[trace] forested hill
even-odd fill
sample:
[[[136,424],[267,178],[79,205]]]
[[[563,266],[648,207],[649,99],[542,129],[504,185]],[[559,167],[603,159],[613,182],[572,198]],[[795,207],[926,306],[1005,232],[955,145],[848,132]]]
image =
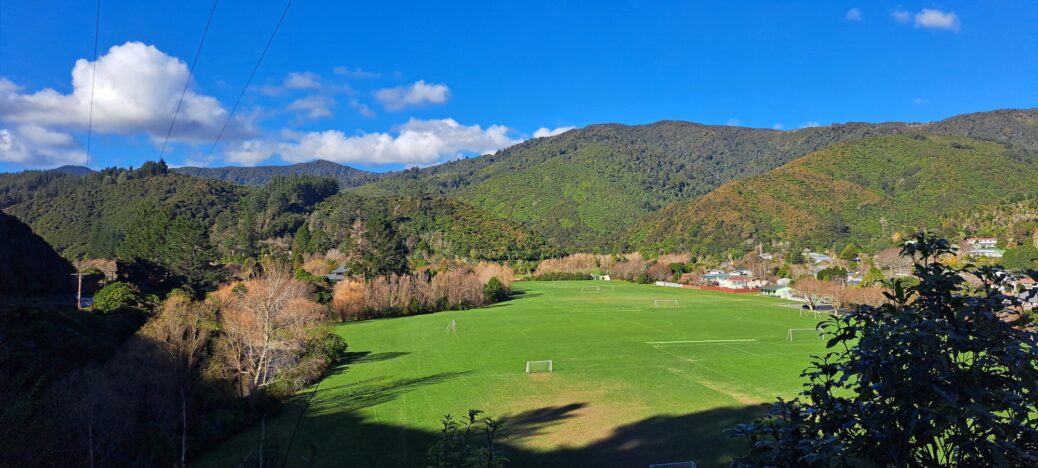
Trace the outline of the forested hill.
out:
[[[108,169],[82,177],[63,175],[48,172],[13,174],[0,178],[0,197],[5,203],[0,208],[29,225],[55,249],[67,258],[90,257],[109,258],[113,256],[131,220],[139,208],[147,205],[166,209],[175,215],[188,217],[210,224],[220,215],[233,207],[244,194],[243,188],[229,183],[166,172],[164,164],[148,163],[136,170]]]
[[[274,176],[266,185],[251,187],[171,172],[163,163],[148,162],[138,169],[107,169],[81,177],[49,171],[32,171],[0,175],[0,208],[22,220],[67,258],[111,258],[117,255],[136,222],[151,215],[190,220],[194,228],[207,233],[211,244],[222,258],[232,262],[269,254],[284,254],[301,229],[313,235],[306,249],[323,252],[333,248],[348,256],[358,249],[356,223],[379,212],[392,219],[398,232],[404,237],[409,251],[417,259],[441,255],[479,259],[531,259],[562,253],[545,238],[511,221],[504,220],[449,196],[424,193],[365,196],[350,192],[340,193],[336,179],[306,175]]]
[[[534,139],[493,154],[385,176],[377,182],[356,189],[365,192],[398,192],[404,189],[455,192],[462,199],[498,215],[538,230],[566,247],[585,247],[607,244],[627,226],[674,201],[690,201],[731,180],[762,174],[808,153],[836,144],[872,137],[922,131],[1008,142],[1034,148],[1037,109],[1020,111],[1010,110],[962,115],[931,124],[877,123],[853,123],[788,131],[705,125],[671,120],[636,126],[612,124],[594,125],[552,137]]]
[[[184,174],[221,180],[237,184],[253,186],[266,184],[276,177],[295,175],[308,175],[330,177],[336,179],[342,188],[353,187],[374,181],[380,175],[365,171],[323,160],[318,160],[311,162],[281,166],[233,167],[210,168],[192,167],[175,168],[173,171]]]
[[[654,214],[631,229],[628,239],[632,247],[651,250],[691,249],[702,252],[716,252],[731,249],[748,250],[758,243],[785,241],[801,246],[839,246],[852,242],[863,247],[888,244],[898,234],[922,228],[939,228],[941,218],[989,203],[1038,196],[1038,152],[1021,146],[959,137],[914,133],[906,135],[887,136],[836,145],[799,159],[763,175],[730,182],[692,202],[676,203]]]

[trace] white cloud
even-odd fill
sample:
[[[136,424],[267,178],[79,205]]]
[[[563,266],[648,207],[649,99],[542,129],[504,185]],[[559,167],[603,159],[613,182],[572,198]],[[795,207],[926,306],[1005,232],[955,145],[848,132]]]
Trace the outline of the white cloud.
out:
[[[781,130],[784,128],[783,124],[779,123],[775,123],[772,128],[775,130]]]
[[[925,99],[918,97],[912,101],[912,103],[918,105],[925,104],[927,101]]]
[[[274,154],[277,147],[276,143],[260,140],[251,140],[240,142],[229,145],[224,151],[224,158],[226,162],[248,166],[254,166],[263,161],[269,158]]]
[[[5,128],[0,128],[0,161],[35,167],[45,167],[69,164],[79,165],[86,164],[87,160],[86,154],[70,134],[52,131],[35,125],[22,125],[13,130]]]
[[[401,164],[411,166],[432,164],[463,154],[486,154],[521,142],[509,136],[511,129],[500,125],[493,125],[485,129],[478,125],[462,125],[452,119],[426,120],[411,119],[396,130],[395,134],[388,132],[371,133],[349,136],[337,130],[299,134],[289,134],[292,141],[278,144],[278,152],[283,160],[291,162],[301,162],[316,159],[323,159],[343,163],[361,163],[373,165]]]
[[[856,7],[849,9],[844,18],[849,21],[862,21],[862,15],[860,9]]]
[[[443,84],[427,83],[422,79],[408,86],[402,86],[381,89],[375,92],[375,97],[387,110],[394,111],[427,104],[443,104],[448,100],[450,92],[448,87]]]
[[[569,126],[564,126],[551,129],[546,127],[542,127],[536,130],[533,134],[533,138],[538,138],[554,136],[574,129],[577,127]]]
[[[162,52],[155,47],[138,42],[129,42],[112,48],[98,59],[96,66],[96,82],[92,92],[93,63],[85,59],[78,59],[72,71],[72,93],[67,95],[49,88],[29,94],[23,92],[10,81],[0,78],[0,121],[75,130],[86,130],[90,116],[91,96],[93,92],[93,130],[99,133],[131,134],[144,132],[155,138],[164,138],[185,82],[189,75],[188,67],[181,61]],[[213,138],[228,114],[215,98],[187,90],[172,137],[176,141],[202,141]]]
[[[290,103],[287,107],[288,110],[304,112],[307,117],[313,119],[328,117],[332,116],[331,107],[335,106],[335,100],[329,97],[320,95],[313,95],[298,99]]]
[[[309,89],[318,88],[320,85],[320,78],[317,74],[310,72],[294,72],[288,74],[284,80],[283,85],[285,89]]]
[[[728,120],[727,120],[725,124],[727,126],[739,126],[741,122],[739,119],[732,118]]]
[[[66,94],[50,88],[29,92],[0,76],[0,122],[10,125],[5,129],[2,160],[30,166],[42,166],[63,163],[81,164],[87,161],[85,155],[70,133],[85,131],[90,126],[92,97],[92,129],[96,134],[147,135],[154,143],[164,139],[172,117],[190,73],[186,64],[152,46],[139,42],[128,42],[111,48],[94,62],[86,59],[76,60],[71,72],[71,92]],[[216,98],[187,89],[170,138],[174,142],[201,143],[212,141],[229,114]],[[247,136],[256,131],[247,115],[234,119],[224,135],[225,139],[233,141]]]
[[[909,21],[911,18],[911,13],[899,7],[894,9],[891,13],[891,15],[895,21],[904,23]]]
[[[819,122],[815,121],[808,121],[799,127],[802,128],[809,128],[818,127],[820,126]]]
[[[338,66],[333,69],[334,74],[355,78],[377,78],[382,75],[379,73],[370,71],[359,68],[353,69],[343,66]]]
[[[350,106],[360,114],[364,117],[368,118],[372,118],[376,116],[375,112],[371,110],[367,104],[361,103],[358,99],[354,98],[350,100]]]
[[[945,12],[940,10],[924,8],[914,16],[914,23],[915,27],[935,29],[944,29],[958,32],[960,28],[960,24],[957,15],[953,12]]]

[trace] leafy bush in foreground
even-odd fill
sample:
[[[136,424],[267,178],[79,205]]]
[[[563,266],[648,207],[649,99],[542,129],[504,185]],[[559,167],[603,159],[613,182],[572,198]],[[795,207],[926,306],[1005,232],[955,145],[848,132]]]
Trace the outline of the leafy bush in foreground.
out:
[[[914,268],[919,285],[890,284],[889,303],[877,307],[863,306],[845,316],[832,318],[819,325],[829,337],[827,347],[833,351],[817,357],[803,375],[809,380],[801,399],[776,402],[768,416],[753,423],[739,425],[731,431],[750,442],[750,453],[735,462],[736,466],[821,466],[844,465],[879,466],[1035,466],[1038,462],[1038,337],[1028,317],[1013,310],[1017,305],[997,290],[1003,278],[996,269],[967,266],[966,270],[983,280],[983,295],[963,295],[964,278],[937,260],[952,251],[948,241],[927,235],[916,235],[915,242],[904,245],[904,253],[917,259]]]

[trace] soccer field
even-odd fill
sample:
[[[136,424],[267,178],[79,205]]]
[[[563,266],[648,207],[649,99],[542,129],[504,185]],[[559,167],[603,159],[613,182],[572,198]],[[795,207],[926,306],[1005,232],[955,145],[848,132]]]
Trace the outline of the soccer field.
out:
[[[583,287],[603,282],[516,282],[516,298],[488,308],[346,324],[337,328],[355,357],[322,380],[305,412],[303,404],[314,390],[310,388],[265,425],[265,445],[284,448],[291,442],[290,466],[340,466],[425,466],[427,446],[433,441],[444,413],[462,417],[468,408],[482,408],[489,416],[507,420],[502,447],[514,466],[633,466],[693,460],[701,466],[723,465],[745,445],[720,431],[761,414],[760,403],[795,395],[801,388],[800,373],[825,346],[814,331],[801,331],[787,342],[787,329],[813,328],[819,319],[804,317],[783,301],[763,297],[610,282],[614,289]],[[260,442],[259,426],[236,436],[198,461],[203,466],[237,466]],[[553,373],[525,374],[527,361],[553,360]],[[450,321],[456,322],[456,332],[447,332]]]

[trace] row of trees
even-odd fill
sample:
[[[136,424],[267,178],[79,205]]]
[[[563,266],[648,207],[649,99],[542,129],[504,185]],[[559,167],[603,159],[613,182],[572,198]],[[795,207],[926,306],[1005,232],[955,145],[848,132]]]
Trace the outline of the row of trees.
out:
[[[420,314],[445,310],[454,310],[478,307],[506,299],[511,286],[513,274],[508,267],[484,262],[470,268],[466,267],[437,272],[427,270],[416,273],[381,275],[366,281],[359,279],[346,279],[335,284],[332,296],[332,307],[341,321]]]

